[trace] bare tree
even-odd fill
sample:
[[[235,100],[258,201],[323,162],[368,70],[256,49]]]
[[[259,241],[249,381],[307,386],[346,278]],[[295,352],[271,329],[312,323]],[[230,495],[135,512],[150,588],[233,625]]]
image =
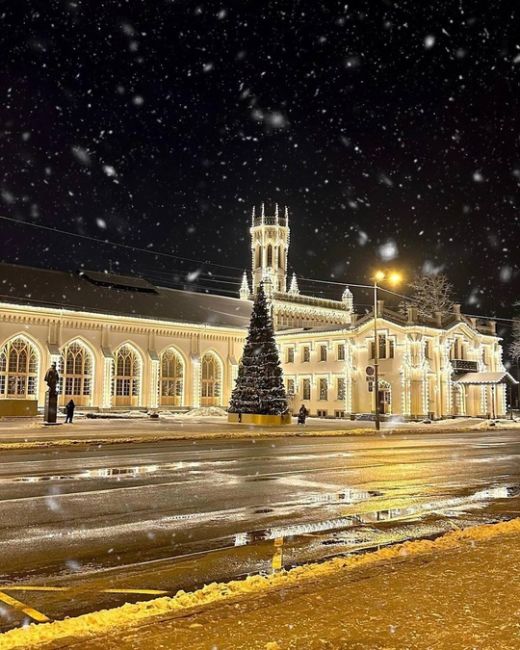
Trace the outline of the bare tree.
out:
[[[509,347],[510,356],[514,363],[519,365],[520,361],[520,318],[515,318],[513,322],[512,331],[512,341]]]
[[[411,291],[410,299],[401,304],[400,309],[404,312],[408,306],[412,306],[417,307],[419,316],[433,317],[436,312],[440,312],[443,316],[449,313],[453,306],[453,302],[452,297],[453,287],[444,274],[437,274],[435,275],[416,275],[413,280],[409,284]]]

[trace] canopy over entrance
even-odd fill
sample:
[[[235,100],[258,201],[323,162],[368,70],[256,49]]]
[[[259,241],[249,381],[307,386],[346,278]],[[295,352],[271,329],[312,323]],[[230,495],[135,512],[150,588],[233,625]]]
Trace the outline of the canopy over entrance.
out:
[[[463,375],[454,381],[454,383],[466,385],[490,385],[507,384],[514,385],[519,383],[511,374],[506,371],[500,372],[471,372]]]

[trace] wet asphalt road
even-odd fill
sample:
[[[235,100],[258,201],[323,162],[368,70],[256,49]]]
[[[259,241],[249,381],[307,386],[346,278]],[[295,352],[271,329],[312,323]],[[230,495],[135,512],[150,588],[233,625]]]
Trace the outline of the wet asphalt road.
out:
[[[198,586],[271,568],[275,538],[284,538],[284,566],[420,536],[429,536],[461,526],[520,515],[520,433],[499,431],[477,433],[410,435],[373,437],[187,441],[3,452],[0,461],[0,627],[6,629],[32,619],[22,608],[2,600],[2,592],[52,619]]]

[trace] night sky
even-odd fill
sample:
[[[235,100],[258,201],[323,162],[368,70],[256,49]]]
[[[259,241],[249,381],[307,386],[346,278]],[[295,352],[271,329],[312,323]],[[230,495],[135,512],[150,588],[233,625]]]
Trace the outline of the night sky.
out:
[[[248,229],[252,204],[288,204],[291,216],[290,266],[301,276],[341,282],[367,282],[372,269],[383,262],[412,276],[418,270],[447,273],[467,313],[511,315],[511,304],[520,297],[518,193],[520,182],[520,9],[511,9],[514,3],[486,1],[386,2],[247,1],[218,3],[156,0],[126,2],[48,1],[0,2],[2,24],[0,160],[1,214],[32,223],[223,265],[218,267],[145,254],[2,221],[1,256],[4,261],[73,270],[83,267],[136,273],[172,286],[183,284],[235,292],[240,274],[250,263]],[[340,297],[341,287],[319,285],[326,295]],[[302,280],[299,288],[310,291],[311,284]]]

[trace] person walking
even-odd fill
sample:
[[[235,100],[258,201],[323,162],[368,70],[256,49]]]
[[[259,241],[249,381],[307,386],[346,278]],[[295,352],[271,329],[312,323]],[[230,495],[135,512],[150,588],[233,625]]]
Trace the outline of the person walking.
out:
[[[74,414],[75,404],[73,400],[72,399],[67,403],[66,408],[66,416],[65,423],[72,423]]]
[[[305,422],[308,415],[308,411],[304,405],[302,404],[299,410],[298,415],[298,424],[305,425]]]

